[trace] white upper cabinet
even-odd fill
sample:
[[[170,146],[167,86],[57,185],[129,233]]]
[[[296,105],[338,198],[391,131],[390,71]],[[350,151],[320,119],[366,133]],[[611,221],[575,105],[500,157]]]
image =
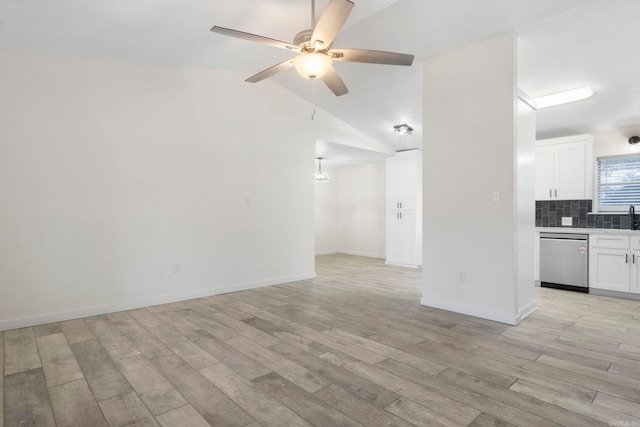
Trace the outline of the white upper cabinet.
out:
[[[555,186],[554,177],[554,154],[555,152],[554,147],[541,147],[536,148],[535,171],[536,175],[535,200],[548,200],[553,199],[553,190]]]
[[[536,200],[560,200],[593,199],[593,138],[589,135],[577,135],[579,136],[541,140],[537,141],[536,150]]]

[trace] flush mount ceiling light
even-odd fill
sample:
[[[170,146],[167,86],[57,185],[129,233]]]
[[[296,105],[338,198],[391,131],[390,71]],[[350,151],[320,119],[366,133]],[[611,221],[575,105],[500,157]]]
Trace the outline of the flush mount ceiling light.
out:
[[[585,99],[591,97],[593,93],[592,89],[588,86],[580,88],[552,94],[536,98],[535,101],[538,109],[568,103]]]
[[[393,127],[395,132],[397,132],[401,135],[407,135],[412,133],[413,130],[414,129],[407,124],[405,123],[403,124],[397,125]]]
[[[318,182],[325,182],[330,180],[331,179],[327,173],[322,171],[321,166],[322,157],[318,157],[318,170],[315,174],[315,181]]]

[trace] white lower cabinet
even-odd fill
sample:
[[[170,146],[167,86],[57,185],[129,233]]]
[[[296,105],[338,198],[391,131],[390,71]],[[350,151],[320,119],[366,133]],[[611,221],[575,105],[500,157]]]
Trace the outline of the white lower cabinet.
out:
[[[589,288],[629,293],[640,293],[640,237],[636,236],[605,234],[591,234],[590,239],[589,276]]]
[[[417,220],[415,211],[392,211],[387,213],[387,246],[386,263],[391,264],[409,266],[415,267],[421,265],[422,261],[421,250],[421,233],[418,233]]]

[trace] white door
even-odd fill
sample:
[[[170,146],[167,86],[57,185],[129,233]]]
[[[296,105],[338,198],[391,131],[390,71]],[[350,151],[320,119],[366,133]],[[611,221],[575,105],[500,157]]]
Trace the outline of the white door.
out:
[[[630,273],[631,269],[629,266],[632,261],[631,253],[627,250],[597,249],[592,248],[590,253],[589,262],[589,287],[594,288],[622,292],[629,292]]]
[[[561,144],[555,147],[555,168],[554,172],[555,178],[555,182],[554,197],[560,200],[585,199],[586,161],[586,146],[583,142],[575,143]],[[555,192],[557,189],[557,196]]]
[[[549,200],[553,199],[554,183],[554,150],[552,146],[542,147],[536,148],[535,159],[535,200]]]

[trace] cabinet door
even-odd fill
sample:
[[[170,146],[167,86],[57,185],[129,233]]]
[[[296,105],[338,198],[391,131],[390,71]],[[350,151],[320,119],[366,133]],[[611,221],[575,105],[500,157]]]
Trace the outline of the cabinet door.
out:
[[[640,250],[632,250],[631,253],[632,261],[631,259],[631,264],[630,287],[629,292],[633,293],[640,294]]]
[[[592,248],[590,252],[589,263],[589,287],[594,288],[622,292],[629,292],[630,274],[630,268],[629,266],[632,261],[629,250],[624,250],[602,249]]]
[[[420,170],[421,152],[417,151],[413,152],[402,152],[387,160],[387,210],[416,210],[416,205],[419,180],[421,179]]]
[[[401,262],[400,254],[401,252],[401,240],[402,234],[400,230],[401,223],[399,217],[400,213],[396,211],[397,212],[387,212],[386,259],[386,263],[397,264]]]
[[[552,146],[545,146],[536,149],[535,158],[535,200],[550,200],[553,198],[554,182],[554,150]]]
[[[399,220],[400,243],[400,263],[407,265],[420,265],[422,261],[417,259],[418,251],[417,243],[419,242],[416,233],[416,214],[412,211],[403,211]]]
[[[408,266],[417,266],[422,264],[421,253],[421,237],[418,233],[416,213],[412,211],[387,212],[387,244],[386,263]]]
[[[561,144],[555,146],[555,162],[554,169],[555,183],[554,196],[556,196],[555,192],[557,189],[557,199],[561,200],[582,199],[586,198],[585,190],[586,174],[586,144],[580,142],[575,143]]]

